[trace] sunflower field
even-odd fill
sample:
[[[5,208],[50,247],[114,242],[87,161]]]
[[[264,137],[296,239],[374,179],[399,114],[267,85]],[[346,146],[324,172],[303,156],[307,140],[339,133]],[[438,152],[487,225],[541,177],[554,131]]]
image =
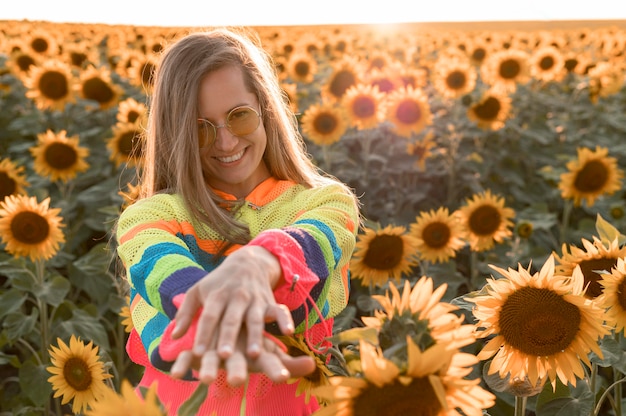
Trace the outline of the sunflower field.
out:
[[[309,154],[320,168],[350,185],[361,199],[363,222],[350,266],[351,290],[349,305],[335,321],[334,347],[319,359],[331,363],[301,384],[324,404],[317,415],[365,416],[418,414],[425,415],[626,415],[623,385],[626,381],[626,188],[626,23],[616,21],[545,27],[468,27],[416,25],[378,26],[247,27],[273,55],[286,97],[297,114]],[[116,258],[112,231],[119,213],[135,201],[153,72],[161,51],[171,41],[195,28],[148,27],[1,21],[0,42],[0,415],[167,415],[167,410],[150,389],[139,400],[132,387],[140,378],[141,368],[129,361],[124,347],[132,324],[127,285]],[[191,401],[179,413],[193,415],[198,404]]]

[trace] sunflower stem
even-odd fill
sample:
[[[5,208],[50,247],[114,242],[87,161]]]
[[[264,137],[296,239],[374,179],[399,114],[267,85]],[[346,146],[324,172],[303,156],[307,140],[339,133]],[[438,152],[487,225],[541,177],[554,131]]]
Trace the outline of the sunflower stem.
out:
[[[609,395],[614,388],[616,396],[614,400],[615,404],[614,406],[616,415],[621,415],[621,404],[618,399],[621,401],[621,385],[626,383],[626,377],[616,381],[608,387],[603,393],[599,399],[592,412],[592,416],[598,416],[603,402]],[[620,396],[618,397],[617,394],[618,388]]]
[[[46,352],[49,345],[49,320],[47,306],[47,302],[40,297],[36,297],[40,315],[40,326],[41,344],[39,353],[41,354],[41,362],[45,364],[49,364],[49,356]],[[45,261],[42,259],[37,259],[35,262],[36,277],[39,288],[44,287],[45,273]],[[51,410],[50,401],[46,401],[44,412],[45,415],[49,415]],[[58,401],[58,399],[54,401]]]
[[[515,411],[514,415],[517,416],[525,416],[526,408],[527,397],[515,396]]]
[[[596,391],[597,367],[597,363],[593,362],[592,362],[590,378],[590,390],[595,404]],[[595,408],[599,408],[600,403],[601,405],[602,397],[598,402]],[[595,409],[592,409],[591,416],[592,414],[592,416],[596,414]],[[607,391],[609,390],[608,388]]]

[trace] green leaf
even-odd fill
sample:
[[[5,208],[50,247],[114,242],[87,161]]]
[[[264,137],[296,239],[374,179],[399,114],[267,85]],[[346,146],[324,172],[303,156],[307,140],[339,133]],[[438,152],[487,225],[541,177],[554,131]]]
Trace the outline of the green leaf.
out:
[[[553,400],[565,398],[570,398],[571,394],[569,388],[557,380],[556,384],[556,388],[553,392],[552,384],[548,381],[545,382],[544,388],[540,394],[538,395],[536,407],[538,411],[539,410],[548,403]]]
[[[3,353],[5,352],[1,351],[0,352],[0,366],[7,365],[7,364],[13,366],[11,367],[19,368],[20,364],[19,357],[15,355]]]
[[[48,304],[56,307],[64,301],[71,288],[69,281],[63,276],[56,274],[51,279],[47,279],[43,284],[35,288],[33,292],[37,298],[43,300]]]
[[[46,369],[44,365],[36,365],[29,361],[22,365],[19,371],[19,381],[22,392],[36,405],[41,406],[45,404],[49,399],[52,392],[52,385],[47,381],[51,374]]]
[[[88,314],[86,311],[79,309],[74,309],[72,313],[71,319],[62,321],[55,330],[62,339],[68,339],[73,335],[79,336],[82,340],[87,342],[92,341],[102,349],[109,350],[109,341],[105,330],[98,318]]]
[[[206,398],[208,393],[208,386],[202,383],[199,383],[198,386],[194,392],[179,408],[178,412],[178,416],[196,416],[198,413],[200,407]]]
[[[3,325],[6,329],[7,336],[14,341],[31,333],[34,329],[37,323],[39,315],[38,309],[33,309],[29,315],[26,315],[22,312],[14,312],[9,314],[5,319]]]
[[[18,310],[24,302],[27,297],[23,292],[15,288],[11,288],[5,292],[0,295],[0,319],[9,314]]]
[[[607,221],[603,219],[601,215],[598,212],[596,220],[596,229],[600,238],[602,242],[608,245],[617,239],[620,246],[626,242],[626,236],[622,235],[619,230]]]
[[[69,274],[70,282],[76,287],[81,289],[91,297],[96,302],[100,304],[104,303],[107,299],[113,288],[112,280],[114,277],[109,272],[109,268],[111,264],[112,256],[105,243],[101,243],[93,247],[90,251],[73,262],[69,269]]]

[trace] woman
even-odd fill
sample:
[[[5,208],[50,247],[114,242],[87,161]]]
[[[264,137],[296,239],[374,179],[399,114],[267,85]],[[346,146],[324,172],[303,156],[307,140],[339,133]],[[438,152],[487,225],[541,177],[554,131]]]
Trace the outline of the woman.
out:
[[[332,331],[333,318],[346,306],[348,295],[348,264],[354,248],[359,224],[358,202],[350,190],[335,179],[321,174],[308,158],[295,119],[281,89],[270,57],[253,39],[231,30],[217,29],[209,32],[193,33],[179,39],[165,51],[155,73],[141,178],[142,197],[120,215],[116,232],[118,251],[131,287],[131,312],[135,328],[128,339],[127,351],[133,360],[146,368],[140,386],[158,383],[158,396],[172,415],[202,382],[210,387],[199,414],[238,415],[243,402],[248,415],[309,415],[319,407],[315,399],[297,393],[297,383],[285,383],[288,379],[313,373],[316,364],[310,356],[290,357],[273,335],[284,335],[302,338],[312,351],[323,353]]]

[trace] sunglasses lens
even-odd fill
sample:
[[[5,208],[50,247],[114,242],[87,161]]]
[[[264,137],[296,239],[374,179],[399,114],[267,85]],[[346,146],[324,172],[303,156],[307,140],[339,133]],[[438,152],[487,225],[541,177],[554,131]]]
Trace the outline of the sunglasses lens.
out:
[[[198,120],[198,135],[199,147],[202,148],[207,147],[214,142],[215,138],[215,130],[214,126],[205,120]]]
[[[229,115],[227,121],[229,129],[233,134],[240,136],[248,135],[254,132],[258,127],[260,123],[260,118],[257,112],[253,109],[249,107],[241,107],[233,110]]]

